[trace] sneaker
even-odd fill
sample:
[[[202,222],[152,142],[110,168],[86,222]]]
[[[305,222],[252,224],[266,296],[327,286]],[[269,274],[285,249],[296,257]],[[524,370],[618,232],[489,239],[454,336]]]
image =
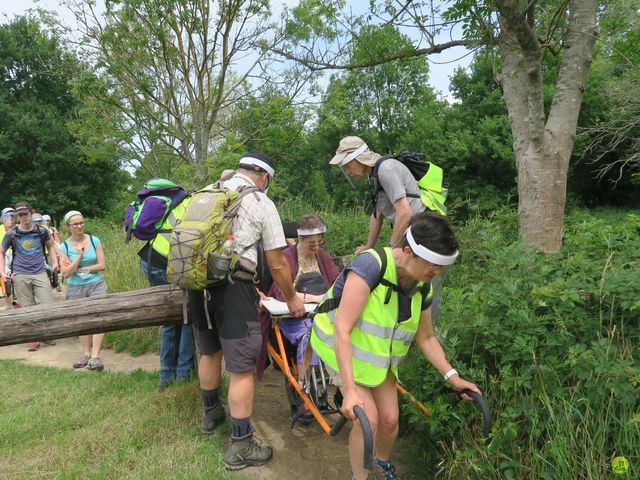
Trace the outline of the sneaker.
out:
[[[271,460],[273,453],[272,447],[266,445],[262,445],[260,440],[256,439],[252,433],[244,437],[237,439],[231,438],[231,444],[224,456],[223,462],[227,470],[238,470],[252,466],[260,466],[266,464]]]
[[[93,357],[88,361],[87,365],[87,369],[90,370],[94,370],[101,371],[104,369],[104,365],[99,357]]]
[[[87,366],[89,362],[89,358],[87,355],[83,354],[78,360],[77,362],[73,364],[73,368],[76,369],[83,368]]]
[[[30,348],[29,346],[28,351],[35,351],[39,350],[40,346],[40,342],[31,342],[30,344]]]
[[[382,476],[381,478],[384,480],[400,480],[399,476],[396,473],[394,464],[389,460],[385,461],[375,458],[375,464],[379,470],[379,472]]]
[[[202,418],[201,427],[201,431],[205,434],[209,435],[213,433],[216,428],[225,422],[227,416],[224,408],[221,402],[219,400],[216,405],[210,409],[205,411]]]
[[[56,345],[56,341],[52,340],[46,340],[42,342],[42,346],[54,346]]]

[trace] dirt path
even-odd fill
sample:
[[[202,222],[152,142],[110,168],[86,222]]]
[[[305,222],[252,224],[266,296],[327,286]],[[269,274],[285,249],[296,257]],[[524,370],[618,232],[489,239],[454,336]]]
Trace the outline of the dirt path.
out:
[[[289,424],[287,403],[285,399],[284,380],[280,373],[270,368],[265,374],[263,381],[256,384],[256,400],[253,420],[260,438],[274,448],[274,458],[268,465],[258,468],[249,468],[242,471],[243,475],[252,480],[281,480],[301,478],[308,480],[320,480],[349,478],[350,471],[346,445],[350,428],[348,424],[337,437],[330,437],[315,423],[307,427],[298,425],[292,430]],[[37,351],[28,353],[26,344],[0,347],[0,359],[21,360],[34,365],[47,366],[72,370],[72,365],[81,352],[78,337],[57,340],[57,346],[42,347]],[[105,371],[127,373],[137,369],[148,371],[156,371],[160,368],[158,354],[147,354],[135,357],[110,350],[102,350],[101,357],[105,366]],[[77,369],[78,374],[96,374],[85,369]]]

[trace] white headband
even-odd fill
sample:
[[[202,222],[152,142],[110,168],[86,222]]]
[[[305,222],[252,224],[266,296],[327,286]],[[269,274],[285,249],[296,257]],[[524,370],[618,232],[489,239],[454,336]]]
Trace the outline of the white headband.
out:
[[[319,234],[322,234],[326,232],[326,228],[327,227],[323,226],[322,227],[318,227],[310,229],[297,229],[297,233],[299,237],[303,236],[307,236]]]
[[[363,143],[363,144],[344,158],[339,164],[341,167],[344,166],[356,158],[363,153],[368,149],[367,143]]]
[[[454,254],[448,256],[442,255],[432,251],[425,247],[416,243],[411,232],[411,226],[406,231],[406,236],[411,249],[418,256],[436,265],[445,266],[453,264],[460,253],[457,249]]]
[[[254,165],[260,167],[268,173],[273,177],[275,173],[274,169],[264,161],[257,159],[253,157],[242,157],[238,163],[248,165]]]

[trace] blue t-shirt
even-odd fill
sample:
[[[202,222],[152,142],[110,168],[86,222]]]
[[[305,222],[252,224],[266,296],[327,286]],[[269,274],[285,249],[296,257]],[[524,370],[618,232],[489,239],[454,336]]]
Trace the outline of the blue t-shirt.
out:
[[[380,273],[380,264],[371,252],[366,252],[356,256],[353,260],[351,260],[340,275],[336,280],[333,287],[333,297],[343,296],[342,295],[346,279],[346,275],[348,271],[352,271],[365,280],[368,285],[370,290],[376,286]],[[422,300],[421,310],[427,310],[431,305],[432,301],[431,297]],[[418,292],[406,292],[411,296]]]
[[[84,285],[98,282],[103,279],[102,272],[76,272],[67,279],[68,285]],[[84,253],[79,265],[78,268],[87,267],[98,263],[96,249],[100,244],[99,238],[90,235],[90,241],[87,249]],[[68,241],[64,241],[61,247],[72,263],[77,258],[78,254],[75,248]]]
[[[29,231],[23,231],[18,227],[12,230],[5,235],[2,241],[2,247],[8,250],[10,247],[14,248],[13,272],[19,274],[35,275],[45,272],[45,257],[43,247],[43,243],[48,242],[51,238],[48,231],[44,228],[35,226]],[[15,243],[12,242],[15,238]]]

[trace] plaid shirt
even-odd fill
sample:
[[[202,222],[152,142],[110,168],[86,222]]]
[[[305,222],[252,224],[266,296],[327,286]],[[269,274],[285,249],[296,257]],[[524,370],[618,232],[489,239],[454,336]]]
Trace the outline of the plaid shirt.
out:
[[[236,251],[241,254],[241,258],[252,263],[254,270],[257,263],[257,243],[260,242],[264,251],[272,250],[287,247],[280,217],[274,203],[262,192],[255,192],[245,195],[242,199],[238,214],[233,222],[232,229],[236,243]],[[256,186],[251,178],[241,173],[237,173],[223,184],[224,188],[235,190],[242,186]]]

